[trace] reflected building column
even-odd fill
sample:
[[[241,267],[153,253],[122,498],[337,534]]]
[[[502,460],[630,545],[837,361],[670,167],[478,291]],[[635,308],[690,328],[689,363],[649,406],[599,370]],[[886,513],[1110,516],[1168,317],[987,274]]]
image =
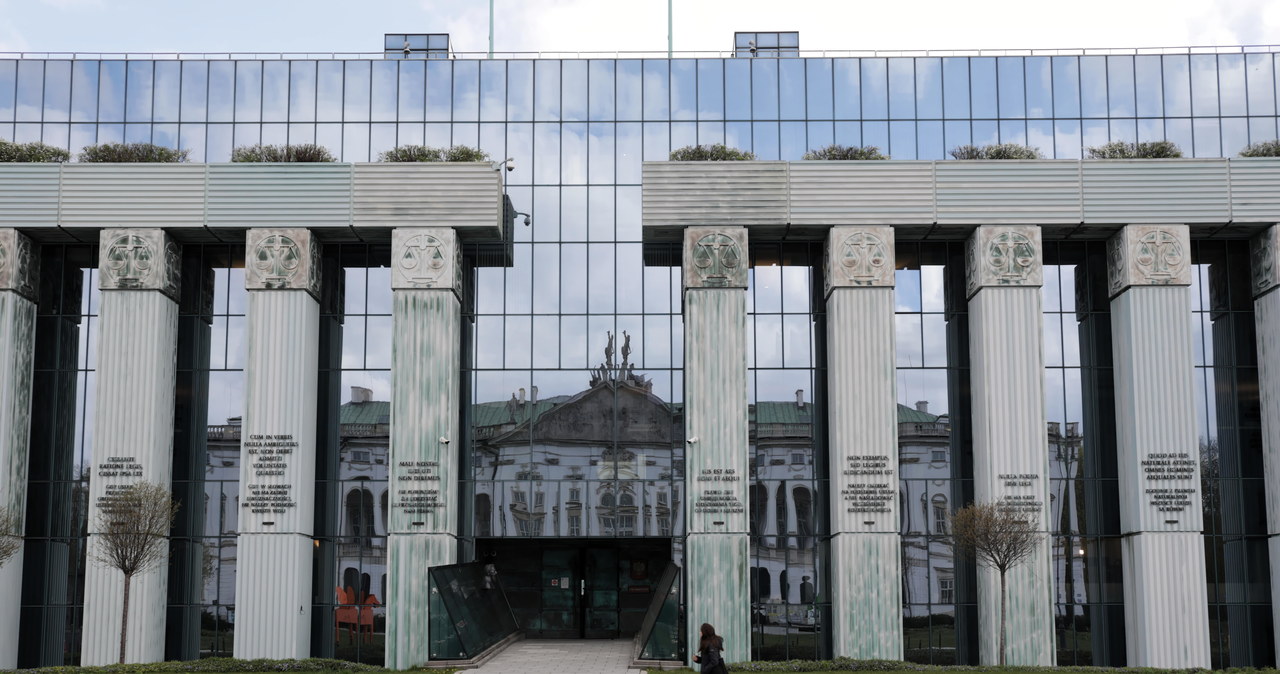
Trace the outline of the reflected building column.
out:
[[[1048,532],[1048,452],[1044,376],[1043,317],[1042,313],[1043,251],[1039,226],[979,226],[967,241],[966,270],[970,338],[974,495],[976,503],[1001,503],[1033,518],[1042,536],[1039,546],[1024,562],[1008,572],[1007,605],[1007,662],[1011,665],[1054,665],[1053,581]],[[1002,599],[998,572],[982,564],[978,569],[978,595],[980,659],[983,664],[999,663],[999,630]],[[925,527],[930,528],[926,504]]]
[[[0,439],[0,468],[5,474],[0,480],[0,504],[15,521],[18,536],[24,533],[28,475],[32,399],[36,302],[39,285],[39,251],[30,240],[15,229],[0,229]],[[0,669],[16,669],[20,617],[24,551],[18,538],[20,546],[15,554],[0,567]]]
[[[1114,360],[1118,469],[1123,558],[1127,665],[1148,667],[1207,668],[1210,663],[1198,444],[1193,390],[1194,366],[1190,329],[1191,305],[1188,287],[1191,282],[1189,229],[1183,225],[1127,225],[1108,241],[1109,282]]]
[[[1280,265],[1276,262],[1280,251],[1280,224],[1268,228],[1254,238],[1251,245],[1254,310],[1256,325],[1259,385],[1263,447],[1263,459],[1266,500],[1266,513],[1273,608],[1273,616],[1280,616],[1280,490],[1275,487],[1280,484],[1280,291]],[[1280,643],[1280,620],[1274,623],[1276,643]]]
[[[101,299],[92,471],[89,478],[88,531],[81,665],[113,664],[119,660],[123,577],[119,570],[93,560],[100,550],[99,511],[117,491],[144,480],[167,488],[171,485],[176,369],[178,298],[181,257],[179,247],[161,229],[108,229],[101,231],[99,250],[99,283]],[[156,662],[164,659],[168,564],[168,550],[157,566],[136,575],[131,582],[126,662]]]
[[[841,658],[902,660],[901,557],[898,509],[898,457],[894,319],[894,232],[890,226],[833,227],[828,235],[824,269],[827,324],[827,356],[830,444],[828,473],[831,477],[831,591],[833,655]]]
[[[248,229],[246,237],[245,282],[248,290],[244,414],[241,437],[238,557],[236,585],[236,635],[233,654],[237,658],[304,658],[310,656],[315,475],[316,470],[319,334],[320,247],[312,232],[299,228]]]
[[[685,387],[686,490],[687,494],[685,574],[687,591],[686,647],[690,658],[696,653],[701,623],[711,623],[726,642],[725,661],[740,662],[750,660],[749,528],[746,514],[749,448],[746,345],[747,229],[739,227],[689,228],[684,231],[683,256]]]
[[[436,650],[428,636],[447,633],[450,621],[430,583],[429,568],[457,563],[458,505],[460,494],[460,390],[462,257],[456,231],[451,228],[396,228],[392,234],[391,279],[393,295],[393,334],[389,498],[386,666],[391,669],[407,669],[425,665]]]

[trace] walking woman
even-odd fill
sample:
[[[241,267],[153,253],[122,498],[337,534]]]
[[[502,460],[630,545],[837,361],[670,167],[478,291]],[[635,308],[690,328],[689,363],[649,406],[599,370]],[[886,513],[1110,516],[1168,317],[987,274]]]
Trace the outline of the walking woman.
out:
[[[701,636],[697,655],[694,656],[694,661],[700,664],[700,673],[705,674],[727,674],[727,669],[722,656],[724,648],[723,639],[715,633],[714,627],[708,623],[703,623],[700,628]]]

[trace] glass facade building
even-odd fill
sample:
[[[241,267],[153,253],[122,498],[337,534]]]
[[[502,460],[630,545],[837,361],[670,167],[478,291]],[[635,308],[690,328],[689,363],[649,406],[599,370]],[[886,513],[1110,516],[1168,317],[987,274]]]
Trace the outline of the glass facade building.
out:
[[[667,564],[684,564],[686,525],[685,331],[679,244],[646,242],[642,229],[642,165],[685,145],[723,143],[768,160],[800,160],[807,151],[832,144],[877,146],[894,160],[944,160],[957,145],[1019,142],[1036,147],[1048,158],[1077,159],[1108,141],[1173,140],[1188,158],[1221,158],[1280,135],[1280,54],[1274,50],[1040,55],[803,56],[790,33],[743,33],[732,57],[531,59],[419,58],[397,50],[419,36],[388,36],[386,59],[0,59],[0,139],[78,149],[99,142],[146,142],[189,150],[192,162],[228,162],[233,148],[254,144],[319,143],[344,162],[371,162],[397,145],[473,146],[510,163],[500,175],[515,218],[509,249],[463,244],[461,429],[451,446],[461,459],[458,560],[495,565],[520,627],[534,637],[630,637],[640,629]],[[827,333],[822,243],[753,234],[748,258],[747,333],[751,656],[756,659],[830,658],[833,568],[829,452]],[[391,236],[347,233],[325,239],[320,259],[319,344],[311,653],[382,664],[386,638],[393,312]],[[894,307],[903,652],[913,662],[975,664],[979,656],[978,571],[951,542],[949,514],[974,499],[974,427],[963,235],[898,231]],[[1126,665],[1116,398],[1105,241],[1061,228],[1044,234],[1042,305],[1054,648],[1058,664]],[[171,537],[164,653],[170,659],[231,655],[235,642],[248,301],[243,232],[181,233],[183,289],[179,301],[172,489],[184,505]],[[1212,666],[1267,666],[1275,663],[1262,427],[1248,234],[1192,228],[1192,338]],[[83,628],[89,483],[96,464],[94,425],[100,303],[97,236],[31,233],[41,244],[19,665],[79,664]]]

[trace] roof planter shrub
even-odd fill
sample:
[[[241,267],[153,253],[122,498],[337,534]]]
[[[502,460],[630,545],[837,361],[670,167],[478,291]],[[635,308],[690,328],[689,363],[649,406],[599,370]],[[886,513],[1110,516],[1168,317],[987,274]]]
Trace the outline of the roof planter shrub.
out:
[[[179,163],[188,161],[189,150],[182,150],[165,147],[149,143],[106,143],[84,147],[76,159],[83,163]]]
[[[1117,141],[1094,147],[1087,148],[1089,158],[1093,159],[1182,158],[1182,152],[1173,142],[1166,140],[1133,143],[1122,141]]]
[[[379,154],[379,161],[384,162],[477,162],[489,160],[489,155],[481,150],[467,146],[461,145],[444,148],[438,148],[419,145],[403,145]]]
[[[1003,144],[992,144],[979,147],[971,145],[963,145],[953,149],[950,153],[956,160],[995,160],[1040,159],[1044,158],[1038,148],[1014,143],[1005,143]]]
[[[873,146],[846,146],[833,144],[816,150],[811,150],[803,156],[803,160],[886,160],[891,158],[880,153],[879,147]]]
[[[65,162],[69,160],[70,154],[67,150],[37,142],[23,144],[15,143],[0,139],[0,162],[5,163],[23,162],[28,163],[54,163]]]
[[[756,159],[755,154],[734,148],[728,147],[722,144],[704,145],[687,146],[674,150],[670,153],[669,160],[674,161],[743,161]]]
[[[314,144],[278,145],[259,145],[234,148],[230,161],[238,163],[321,163],[336,162],[335,158],[326,147]]]
[[[1249,145],[1239,152],[1239,157],[1280,157],[1280,140],[1270,140]]]

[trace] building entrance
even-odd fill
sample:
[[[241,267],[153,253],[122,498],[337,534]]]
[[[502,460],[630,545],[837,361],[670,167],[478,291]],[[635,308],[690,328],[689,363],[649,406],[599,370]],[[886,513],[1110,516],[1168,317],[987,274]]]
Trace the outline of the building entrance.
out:
[[[666,538],[620,539],[539,540],[479,539],[477,543],[477,559],[495,565],[517,622],[528,638],[629,638],[639,630],[663,572],[671,560],[671,540]]]

